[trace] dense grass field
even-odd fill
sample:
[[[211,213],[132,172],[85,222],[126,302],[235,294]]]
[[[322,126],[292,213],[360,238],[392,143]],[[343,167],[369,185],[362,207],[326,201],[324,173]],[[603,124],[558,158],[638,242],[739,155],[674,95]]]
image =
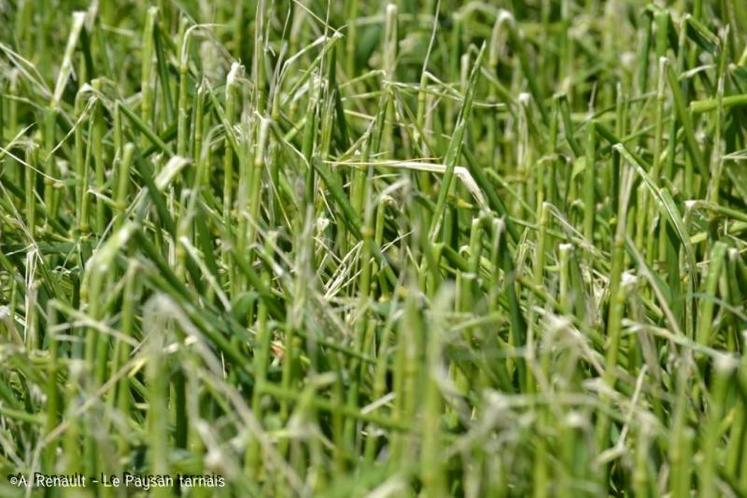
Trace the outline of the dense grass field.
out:
[[[358,0],[170,0],[136,1],[0,0],[0,497],[412,497],[747,496],[747,3],[743,0],[493,0],[401,0],[391,4]],[[42,488],[37,476],[85,476],[86,486]]]

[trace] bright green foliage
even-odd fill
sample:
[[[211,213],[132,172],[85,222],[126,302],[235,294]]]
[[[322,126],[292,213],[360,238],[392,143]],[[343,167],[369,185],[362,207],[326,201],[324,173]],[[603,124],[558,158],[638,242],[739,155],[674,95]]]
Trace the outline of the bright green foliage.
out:
[[[747,4],[742,0],[538,0],[365,2],[360,0],[118,1],[0,0],[0,474],[217,474],[225,477],[225,488],[154,488],[149,493],[91,485],[87,489],[38,491],[39,496],[337,497],[664,496],[744,496],[747,492],[747,87]],[[27,496],[4,478],[0,496]]]

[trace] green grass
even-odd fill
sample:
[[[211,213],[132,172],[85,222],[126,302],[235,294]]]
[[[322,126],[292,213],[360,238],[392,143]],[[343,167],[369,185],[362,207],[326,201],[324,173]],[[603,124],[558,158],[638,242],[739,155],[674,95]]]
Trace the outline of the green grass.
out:
[[[675,0],[667,7],[636,0],[499,0],[495,2],[311,0],[96,2],[0,0],[0,476],[0,496],[329,497],[672,496],[747,496],[747,7],[743,0]],[[63,474],[217,474],[226,478],[224,488],[154,488],[147,492],[94,486],[79,490],[15,488],[4,475]]]

